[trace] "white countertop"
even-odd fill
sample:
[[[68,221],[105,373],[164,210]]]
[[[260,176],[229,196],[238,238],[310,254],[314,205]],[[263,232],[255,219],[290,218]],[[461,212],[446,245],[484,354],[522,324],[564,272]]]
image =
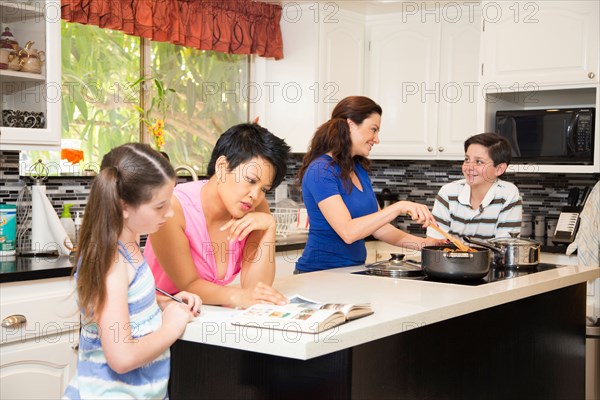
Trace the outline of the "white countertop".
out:
[[[460,316],[487,308],[591,280],[600,277],[600,269],[596,267],[582,267],[569,265],[554,269],[491,283],[474,286],[350,274],[354,271],[363,270],[361,266],[283,277],[275,281],[274,286],[285,295],[299,294],[319,302],[354,303],[370,302],[375,314],[348,323],[316,335],[249,327],[235,327],[227,321],[237,310],[222,307],[204,306],[201,315],[189,324],[182,338],[184,340],[298,359],[308,359],[358,345],[425,325]]]

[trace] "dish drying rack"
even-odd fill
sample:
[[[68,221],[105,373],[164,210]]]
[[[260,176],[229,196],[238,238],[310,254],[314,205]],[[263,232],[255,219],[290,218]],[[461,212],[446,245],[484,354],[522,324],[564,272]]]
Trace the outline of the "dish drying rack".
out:
[[[276,235],[284,237],[293,234],[308,233],[308,218],[305,208],[282,208],[276,207],[271,209],[271,213],[275,219],[276,223]]]

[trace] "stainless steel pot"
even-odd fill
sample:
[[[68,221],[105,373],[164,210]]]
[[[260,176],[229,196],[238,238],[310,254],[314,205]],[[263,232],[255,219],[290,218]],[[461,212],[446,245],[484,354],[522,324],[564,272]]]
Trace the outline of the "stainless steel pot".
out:
[[[478,248],[474,247],[475,252],[465,252],[459,251],[452,245],[445,245],[443,246],[424,246],[421,252],[422,267],[426,274],[434,278],[453,280],[463,280],[480,279],[488,275],[492,258],[491,251],[486,248]],[[443,251],[449,248],[455,251]]]
[[[539,264],[540,254],[540,244],[537,240],[522,238],[512,238],[506,237],[487,240],[479,239],[471,237],[467,237],[464,239],[470,243],[479,245],[491,249],[494,253],[494,265],[510,268],[527,267],[534,267]]]

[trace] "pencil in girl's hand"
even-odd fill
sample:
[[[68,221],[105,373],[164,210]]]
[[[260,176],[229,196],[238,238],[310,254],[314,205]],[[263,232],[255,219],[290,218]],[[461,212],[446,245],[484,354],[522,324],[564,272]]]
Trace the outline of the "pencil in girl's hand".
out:
[[[183,300],[168,293],[164,291],[157,287],[154,289],[160,293],[172,299],[173,300],[183,304],[186,304]]]

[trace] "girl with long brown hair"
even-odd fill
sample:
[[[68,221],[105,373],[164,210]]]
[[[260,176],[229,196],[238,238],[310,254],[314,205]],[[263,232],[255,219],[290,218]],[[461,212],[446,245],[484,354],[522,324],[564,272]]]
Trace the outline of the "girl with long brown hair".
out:
[[[77,372],[65,393],[66,398],[96,399],[105,398],[166,398],[170,359],[169,348],[182,334],[187,323],[197,315],[201,302],[197,295],[184,292],[177,293],[184,303],[176,302],[164,296],[156,296],[154,279],[139,247],[139,234],[154,232],[173,215],[170,200],[175,184],[175,172],[165,157],[143,144],[133,143],[117,147],[104,156],[99,173],[92,184],[81,231],[75,275],[78,299],[82,317]]]
[[[383,209],[379,208],[368,174],[370,162],[367,158],[373,146],[379,143],[382,110],[380,106],[368,97],[352,96],[341,100],[333,110],[331,119],[319,127],[313,136],[310,147],[304,158],[297,177],[302,186],[302,195],[308,212],[310,223],[308,238],[304,251],[296,266],[297,273],[363,264],[366,258],[365,237],[372,235],[377,239],[394,245],[418,249],[425,245],[444,243],[443,241],[418,237],[399,230],[390,223],[400,215],[410,215],[412,219],[425,227],[436,222],[426,206],[408,201],[399,201]]]

